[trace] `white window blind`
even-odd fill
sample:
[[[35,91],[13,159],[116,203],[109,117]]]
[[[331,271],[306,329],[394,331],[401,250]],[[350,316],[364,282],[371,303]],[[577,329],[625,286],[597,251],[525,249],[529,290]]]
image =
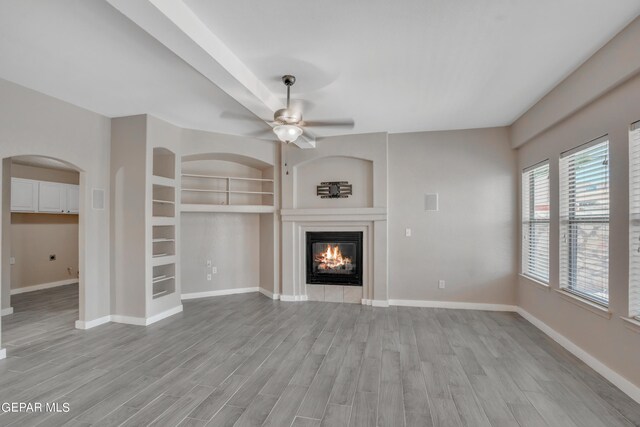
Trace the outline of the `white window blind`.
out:
[[[522,177],[522,234],[523,238],[522,249],[522,274],[546,283],[549,281],[549,240],[550,218],[549,167],[549,163],[545,162],[524,170]]]
[[[629,296],[630,316],[640,319],[640,121],[632,124],[629,138],[630,140],[630,163],[629,167],[630,173],[630,279]]]
[[[608,305],[609,295],[608,285],[609,267],[609,142],[607,135],[563,154],[560,160],[560,236],[561,240],[560,271],[560,287],[602,305]]]

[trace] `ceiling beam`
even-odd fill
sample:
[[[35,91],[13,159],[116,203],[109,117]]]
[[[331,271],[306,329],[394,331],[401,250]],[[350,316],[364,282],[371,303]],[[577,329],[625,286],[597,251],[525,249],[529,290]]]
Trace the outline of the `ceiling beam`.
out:
[[[255,74],[230,50],[182,0],[144,0],[140,1],[122,0],[106,0],[115,8],[186,62],[257,117],[264,120],[270,120],[276,110],[282,107],[280,99],[269,90]],[[306,135],[301,136],[296,143],[300,148],[315,148],[315,138],[305,131]]]

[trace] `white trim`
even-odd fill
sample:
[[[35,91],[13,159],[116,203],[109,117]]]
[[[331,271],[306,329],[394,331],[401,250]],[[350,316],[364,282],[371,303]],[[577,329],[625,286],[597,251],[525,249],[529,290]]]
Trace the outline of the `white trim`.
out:
[[[11,295],[18,294],[40,290],[46,289],[78,283],[80,279],[76,278],[74,279],[70,279],[54,282],[39,284],[25,287],[21,287],[13,289],[11,289],[10,293]]]
[[[518,307],[513,305],[500,304],[478,303],[447,301],[415,300],[389,300],[389,305],[394,306],[419,307],[434,308],[461,309],[472,310],[495,311],[499,311],[516,312]]]
[[[165,311],[153,316],[147,318],[145,326],[147,326],[154,323],[179,313],[183,311],[183,306],[181,303],[180,305],[173,308]]]
[[[0,360],[6,358],[6,349],[2,348],[0,348]]]
[[[389,307],[391,300],[387,301],[388,300],[371,300],[371,305],[374,307]]]
[[[268,290],[261,287],[259,287],[258,290],[260,293],[269,298],[275,300],[279,300],[280,298],[280,294],[276,293],[274,293]]]
[[[13,314],[14,310],[13,307],[9,307],[0,310],[0,317]]]
[[[630,397],[640,404],[640,388],[632,383],[578,346],[561,334],[553,329],[549,326],[520,307],[517,307],[516,312],[551,338],[571,353],[608,380]]]
[[[127,324],[141,326],[146,326],[146,319],[141,317],[136,317],[120,315],[112,315],[111,314],[110,319],[111,322]]]
[[[84,321],[78,320],[75,323],[75,328],[83,330],[90,329],[109,322],[111,321],[111,316],[109,315],[103,317],[88,321]]]
[[[281,294],[280,296],[280,300],[286,302],[308,301],[308,296],[306,295],[289,295]]]
[[[249,293],[254,292],[258,292],[260,288],[258,287],[249,287],[245,288],[228,289],[211,291],[188,293],[181,294],[181,299],[184,300],[201,298],[208,297],[228,295],[237,294]]]
[[[111,315],[110,318],[111,322],[128,324],[140,326],[147,326],[171,316],[179,313],[183,311],[183,307],[184,306],[180,305],[165,311],[153,316],[147,318],[127,316],[117,315]]]

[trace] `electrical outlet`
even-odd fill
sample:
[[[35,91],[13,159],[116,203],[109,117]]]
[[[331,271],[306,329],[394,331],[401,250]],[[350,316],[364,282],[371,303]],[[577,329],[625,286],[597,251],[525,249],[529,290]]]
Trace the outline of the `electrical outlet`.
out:
[[[69,275],[72,276],[73,276],[73,269],[72,267],[68,267],[67,270]]]
[[[212,274],[208,273],[210,274],[207,274],[207,280],[210,281],[212,280]]]
[[[411,237],[412,233],[412,232],[411,228],[406,228],[405,231],[405,236],[407,237]]]
[[[15,257],[10,257],[10,265],[15,265],[15,261],[16,263]]]
[[[445,280],[439,280],[439,281],[438,285],[439,289],[445,289]]]
[[[211,270],[212,270],[212,274],[217,274],[217,267],[213,266]]]
[[[212,260],[207,260],[206,262],[206,266],[209,267],[213,266],[212,265]]]
[[[56,259],[56,255],[54,254],[50,254],[49,257],[49,261],[55,261]]]

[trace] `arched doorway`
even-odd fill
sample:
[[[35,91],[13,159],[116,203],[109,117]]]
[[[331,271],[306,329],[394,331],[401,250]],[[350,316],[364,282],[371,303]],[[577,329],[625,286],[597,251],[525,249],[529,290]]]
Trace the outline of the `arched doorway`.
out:
[[[2,347],[10,346],[13,338],[11,328],[33,334],[33,340],[37,341],[38,332],[56,328],[74,328],[84,309],[84,229],[85,225],[83,207],[79,200],[84,192],[83,171],[72,163],[52,157],[36,155],[20,155],[2,159],[2,274],[1,278],[3,326]],[[41,327],[32,327],[34,322]]]

